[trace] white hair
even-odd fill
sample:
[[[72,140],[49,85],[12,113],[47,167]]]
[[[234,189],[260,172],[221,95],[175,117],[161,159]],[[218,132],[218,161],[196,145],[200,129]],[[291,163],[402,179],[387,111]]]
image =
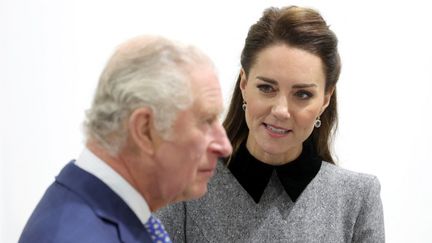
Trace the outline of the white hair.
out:
[[[162,37],[141,36],[133,39],[120,46],[110,59],[101,75],[92,106],[86,113],[87,118],[84,124],[87,138],[92,138],[111,154],[116,155],[125,143],[127,138],[127,126],[126,121],[134,110],[141,107],[150,107],[155,115],[155,127],[164,139],[171,135],[171,128],[177,116],[178,112],[189,107],[193,101],[189,73],[198,66],[207,65],[212,66],[210,59],[203,53],[195,47],[174,42]]]

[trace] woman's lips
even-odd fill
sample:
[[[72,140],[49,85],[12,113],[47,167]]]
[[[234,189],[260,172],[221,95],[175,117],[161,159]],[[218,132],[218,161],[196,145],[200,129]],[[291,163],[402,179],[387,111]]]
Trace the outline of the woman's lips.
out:
[[[270,135],[278,137],[282,137],[286,135],[292,131],[291,129],[287,129],[280,127],[264,123],[263,122],[264,127],[270,134]]]

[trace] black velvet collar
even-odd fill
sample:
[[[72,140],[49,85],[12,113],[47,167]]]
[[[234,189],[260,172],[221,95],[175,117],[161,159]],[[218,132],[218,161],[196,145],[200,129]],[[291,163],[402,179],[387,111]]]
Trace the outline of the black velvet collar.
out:
[[[321,166],[322,160],[316,153],[311,141],[309,139],[304,142],[302,152],[298,158],[288,163],[279,166],[275,166],[263,163],[252,156],[247,149],[244,142],[240,147],[239,150],[233,158],[228,166],[229,169],[234,176],[242,186],[246,190],[256,203],[258,203],[267,185],[274,170],[276,170],[277,175],[286,192],[294,203],[306,187],[318,172]]]

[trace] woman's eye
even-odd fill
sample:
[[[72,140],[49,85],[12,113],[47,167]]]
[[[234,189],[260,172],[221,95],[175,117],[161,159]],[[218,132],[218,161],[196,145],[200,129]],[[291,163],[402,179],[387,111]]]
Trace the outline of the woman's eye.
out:
[[[296,96],[301,99],[305,99],[305,100],[310,98],[314,95],[311,92],[307,91],[299,91],[295,93]]]
[[[271,85],[263,84],[259,84],[261,85],[257,85],[257,87],[261,92],[266,93],[270,93],[274,91],[274,89]]]

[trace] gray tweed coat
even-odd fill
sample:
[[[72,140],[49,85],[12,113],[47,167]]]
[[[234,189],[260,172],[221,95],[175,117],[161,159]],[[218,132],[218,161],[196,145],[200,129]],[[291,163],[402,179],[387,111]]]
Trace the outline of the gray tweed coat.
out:
[[[209,184],[208,192],[203,198],[194,201],[178,203],[163,209],[157,213],[174,242],[301,242],[384,242],[384,234],[383,211],[380,196],[380,185],[376,177],[369,175],[352,172],[331,164],[323,162],[319,172],[302,193],[296,202],[292,202],[274,173],[260,201],[257,205],[237,181],[228,169],[219,162],[216,174]]]

